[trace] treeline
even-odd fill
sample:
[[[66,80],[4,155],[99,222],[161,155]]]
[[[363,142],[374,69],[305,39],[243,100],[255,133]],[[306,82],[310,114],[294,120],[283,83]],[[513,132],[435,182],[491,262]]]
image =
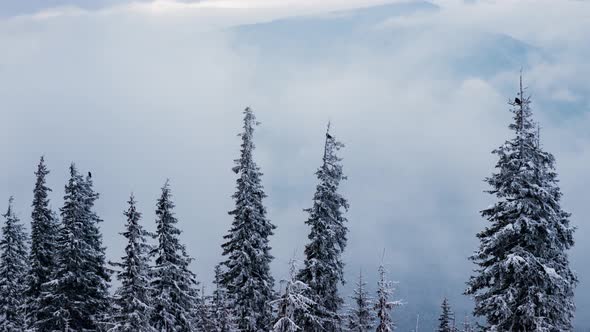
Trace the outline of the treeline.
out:
[[[237,174],[234,209],[229,212],[233,220],[222,245],[223,260],[215,267],[213,294],[204,294],[195,275],[189,267],[192,260],[181,241],[170,184],[165,182],[156,205],[156,232],[145,231],[133,194],[129,198],[122,235],[126,242],[124,253],[117,262],[107,262],[99,225],[101,221],[93,206],[100,195],[94,191],[92,174],[80,172],[72,163],[62,206],[58,212],[51,210],[46,179],[49,173],[43,157],[38,165],[33,195],[30,238],[14,212],[10,198],[0,241],[0,331],[134,331],[183,332],[191,331],[222,332],[369,331],[386,332],[396,328],[391,311],[403,303],[394,299],[394,288],[383,265],[378,268],[377,293],[370,297],[361,273],[351,298],[351,305],[346,306],[338,288],[344,282],[342,253],[346,250],[348,201],[339,193],[340,182],[346,179],[338,153],[343,146],[327,128],[322,162],[316,173],[318,182],[306,223],[309,232],[302,266],[290,261],[290,278],[276,285],[270,270],[272,256],[269,241],[276,227],[268,218],[263,201],[266,196],[261,181],[262,174],[253,157],[256,120],[252,109],[245,108],[240,155],[232,169]],[[571,331],[574,312],[573,292],[578,279],[569,267],[567,252],[573,245],[573,229],[569,224],[569,214],[560,208],[561,197],[553,156],[542,149],[538,128],[532,117],[529,97],[524,94],[521,81],[518,97],[510,102],[513,121],[509,126],[515,135],[492,153],[498,156],[495,173],[486,179],[497,202],[481,213],[490,223],[477,235],[481,245],[471,258],[477,266],[465,292],[475,300],[475,315],[486,321],[479,328],[488,331]],[[473,331],[477,327],[466,318],[462,324],[457,324],[448,301],[443,299],[438,332]],[[114,276],[121,285],[111,293],[109,287]]]

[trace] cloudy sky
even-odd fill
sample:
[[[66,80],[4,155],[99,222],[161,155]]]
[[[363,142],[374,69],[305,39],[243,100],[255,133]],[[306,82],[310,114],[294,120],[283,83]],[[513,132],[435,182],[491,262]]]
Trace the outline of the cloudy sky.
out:
[[[242,108],[252,106],[262,124],[256,133],[256,158],[263,170],[269,216],[278,227],[272,240],[275,278],[284,278],[290,257],[300,257],[306,241],[305,208],[310,206],[315,184],[314,171],[320,165],[325,124],[331,120],[335,134],[347,145],[342,154],[348,179],[341,190],[351,203],[349,217],[350,239],[346,255],[347,295],[358,271],[373,275],[385,249],[384,259],[406,305],[396,315],[402,331],[408,331],[419,313],[425,330],[433,326],[441,298],[448,295],[460,318],[471,310],[471,301],[461,294],[473,266],[466,259],[477,246],[474,234],[486,224],[477,212],[492,203],[482,179],[491,173],[496,160],[490,152],[510,136],[507,100],[515,95],[519,71],[522,67],[537,119],[542,123],[542,144],[556,156],[566,209],[573,214],[577,243],[570,256],[579,275],[577,328],[590,328],[590,272],[585,255],[590,249],[587,187],[590,183],[590,84],[589,1],[525,0],[470,1],[288,0],[121,1],[27,0],[0,3],[0,153],[3,157],[0,175],[0,200],[14,194],[19,215],[28,224],[35,166],[43,154],[51,168],[52,206],[59,209],[70,161],[93,173],[100,196],[97,209],[105,221],[102,227],[109,257],[114,259],[122,254],[122,215],[128,195],[134,191],[148,227],[153,228],[155,201],[166,178],[171,180],[184,239],[199,277],[208,288],[213,267],[220,259],[220,243],[229,226],[235,180],[230,168],[238,153]]]

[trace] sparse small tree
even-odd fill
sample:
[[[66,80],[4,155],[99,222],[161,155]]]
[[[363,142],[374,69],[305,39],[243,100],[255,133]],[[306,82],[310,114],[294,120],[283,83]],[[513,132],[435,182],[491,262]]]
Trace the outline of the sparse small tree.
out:
[[[304,329],[295,323],[295,312],[305,316],[307,321],[314,321],[321,326],[321,321],[319,317],[315,316],[316,310],[317,302],[309,297],[310,289],[308,285],[301,281],[296,279],[296,264],[293,258],[290,262],[290,278],[281,282],[286,285],[280,298],[272,302],[273,305],[276,309],[277,315],[277,319],[273,327],[273,332],[296,332]]]
[[[356,288],[352,297],[353,303],[348,313],[348,330],[356,332],[366,332],[374,328],[374,316],[372,310],[373,303],[366,288],[366,283],[363,279],[362,272],[359,272],[359,278],[356,284]]]
[[[394,291],[393,282],[386,279],[386,275],[387,271],[382,263],[378,268],[379,278],[376,302],[374,307],[377,313],[378,324],[375,332],[391,332],[396,328],[393,320],[391,317],[391,312],[394,308],[402,305],[403,304],[400,300],[390,301],[390,299],[393,295]]]
[[[213,305],[212,297],[205,295],[205,290],[203,286],[197,294],[197,298],[195,308],[195,320],[194,324],[198,329],[198,331],[207,332],[217,332],[217,323],[216,321],[214,303]]]
[[[214,283],[215,287],[211,301],[212,302],[213,320],[215,324],[215,332],[237,332],[239,331],[235,322],[235,318],[227,292],[221,281],[222,268],[219,264],[215,268]]]
[[[465,315],[464,320],[462,326],[461,332],[475,332],[475,330],[470,321],[468,317],[466,316]]]
[[[439,320],[439,326],[437,331],[440,332],[454,332],[453,315],[450,305],[447,298],[445,297],[441,305],[441,314],[438,320]]]

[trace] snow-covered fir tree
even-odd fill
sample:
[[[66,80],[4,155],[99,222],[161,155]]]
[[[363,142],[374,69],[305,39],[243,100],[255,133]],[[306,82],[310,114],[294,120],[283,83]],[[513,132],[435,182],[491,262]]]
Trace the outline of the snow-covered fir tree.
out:
[[[236,332],[238,331],[233,313],[227,292],[222,283],[222,267],[218,264],[215,268],[214,284],[215,288],[211,301],[212,302],[213,320],[215,324],[215,332]]]
[[[491,188],[488,192],[496,197],[496,202],[481,213],[489,222],[488,226],[476,236],[480,239],[480,247],[471,258],[478,266],[475,275],[470,278],[466,293],[473,296],[475,303],[475,315],[487,318],[488,331],[571,331],[575,308],[573,296],[577,278],[570,268],[567,251],[574,245],[573,234],[575,229],[570,226],[569,215],[560,206],[561,194],[554,165],[554,157],[540,146],[530,107],[530,97],[525,95],[521,79],[520,88],[517,98],[511,103],[514,122],[509,127],[514,133],[514,137],[492,152],[499,157],[495,173],[486,180]]]
[[[162,189],[161,195],[157,202],[156,217],[157,231],[156,229],[157,245],[151,253],[155,258],[155,265],[152,269],[151,275],[152,279],[150,287],[152,293],[153,309],[151,319],[151,324],[158,332],[189,332],[194,330],[195,313],[197,302],[197,284],[195,275],[190,271],[189,266],[192,260],[187,254],[184,245],[180,243],[179,236],[181,232],[176,225],[178,221],[173,211],[175,206],[173,202],[169,183],[167,180]]]
[[[107,267],[106,256],[105,252],[106,248],[103,245],[99,224],[103,221],[96,213],[94,207],[95,201],[101,196],[94,191],[93,178],[89,171],[84,178],[82,189],[84,195],[85,211],[89,219],[88,225],[85,229],[84,235],[87,241],[90,245],[94,253],[91,257],[90,271],[94,271],[96,286],[91,295],[94,299],[96,303],[94,310],[94,318],[98,329],[103,330],[111,324],[108,320],[111,311],[109,287],[111,272]]]
[[[8,210],[3,216],[5,220],[2,230],[2,240],[0,240],[0,331],[5,332],[23,331],[25,327],[24,299],[23,294],[25,287],[24,282],[29,265],[27,259],[27,236],[19,219],[16,215],[13,209],[13,199],[12,196],[9,200]]]
[[[45,319],[37,322],[36,327],[41,331],[63,331],[67,329],[75,331],[95,331],[105,327],[109,306],[108,283],[110,279],[105,263],[105,253],[98,224],[101,220],[94,211],[94,203],[99,195],[94,192],[91,176],[84,178],[72,163],[70,167],[70,178],[65,188],[64,205],[61,209],[61,216],[62,222],[57,241],[57,259],[55,271],[52,280],[42,285],[44,306],[41,313]]]
[[[345,225],[347,221],[343,214],[348,208],[347,200],[338,192],[340,181],[347,179],[343,174],[341,160],[336,153],[345,145],[340,142],[329,132],[329,125],[326,133],[323,160],[322,164],[316,173],[319,183],[313,198],[313,206],[305,211],[309,213],[309,219],[305,222],[311,229],[308,236],[309,242],[305,248],[305,253],[304,267],[298,272],[298,279],[308,285],[314,298],[319,299],[317,316],[323,316],[323,328],[303,317],[298,317],[298,324],[302,326],[305,331],[338,331],[341,327],[341,320],[338,313],[343,301],[338,292],[338,285],[344,283],[342,254],[346,245],[348,229]]]
[[[441,305],[441,313],[438,320],[439,324],[437,331],[440,332],[455,332],[454,325],[454,320],[453,316],[454,316],[447,298],[445,297]]]
[[[235,201],[235,209],[228,213],[234,217],[231,228],[224,237],[226,241],[222,246],[224,259],[221,281],[231,299],[237,326],[241,331],[248,332],[267,330],[272,327],[272,310],[270,303],[274,297],[273,287],[274,281],[270,271],[270,263],[273,258],[270,252],[269,238],[273,233],[275,227],[266,216],[266,209],[262,201],[266,197],[261,182],[262,173],[253,158],[254,143],[253,139],[254,129],[257,124],[253,111],[247,107],[244,111],[244,118],[243,131],[240,135],[242,139],[240,159],[235,160],[233,171],[238,174],[237,185],[237,190],[232,197]]]
[[[394,301],[390,300],[394,292],[393,282],[387,280],[386,275],[387,272],[384,265],[380,265],[378,271],[379,277],[376,301],[374,307],[376,312],[377,320],[376,332],[389,332],[395,330],[395,325],[390,313],[394,308],[402,305],[402,302],[398,300]]]
[[[297,269],[295,260],[290,260],[290,276],[288,280],[281,281],[285,286],[281,295],[277,300],[273,301],[273,306],[276,306],[277,318],[273,327],[273,332],[288,332],[303,331],[302,327],[297,325],[295,319],[295,313],[302,315],[309,321],[317,322],[318,325],[321,325],[321,318],[316,316],[316,312],[315,308],[317,305],[316,301],[308,297],[310,287],[296,278]]]
[[[34,329],[38,321],[46,320],[48,317],[44,317],[42,309],[45,305],[42,301],[42,285],[47,282],[50,281],[56,264],[56,246],[57,236],[59,229],[59,222],[56,214],[51,210],[48,196],[51,189],[46,186],[46,177],[49,173],[43,156],[41,158],[35,173],[36,180],[33,192],[33,196],[31,220],[31,244],[29,256],[29,260],[30,268],[26,278],[26,288],[24,293],[26,302],[26,314],[27,328]]]
[[[113,309],[114,313],[109,321],[113,325],[108,331],[117,332],[133,332],[140,331],[144,332],[155,331],[150,324],[150,318],[152,307],[150,301],[149,255],[151,248],[147,242],[147,237],[152,236],[140,225],[141,213],[137,210],[135,198],[131,195],[128,202],[128,209],[123,213],[126,218],[125,231],[121,233],[127,241],[125,253],[120,262],[111,263],[120,269],[117,273],[117,278],[121,284],[114,296],[115,305]]]
[[[374,327],[373,302],[366,288],[366,283],[363,279],[362,272],[359,272],[359,278],[356,284],[356,288],[354,290],[354,294],[350,297],[353,301],[351,308],[350,308],[347,316],[348,322],[347,326],[349,331],[362,332],[372,331]]]

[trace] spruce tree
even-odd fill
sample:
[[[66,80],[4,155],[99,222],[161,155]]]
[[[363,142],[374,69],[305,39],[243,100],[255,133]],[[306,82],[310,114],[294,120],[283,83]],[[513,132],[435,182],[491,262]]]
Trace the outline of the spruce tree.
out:
[[[195,276],[188,268],[192,260],[187,254],[185,246],[180,243],[179,236],[181,232],[176,225],[178,221],[173,210],[175,206],[173,202],[169,184],[167,180],[161,190],[161,195],[157,202],[156,217],[157,230],[156,235],[158,244],[152,251],[152,255],[156,257],[155,265],[152,269],[151,294],[154,305],[151,318],[151,324],[158,332],[193,332],[197,299],[197,284]]]
[[[62,222],[57,241],[57,258],[56,269],[50,281],[42,285],[44,306],[42,314],[45,319],[37,322],[36,327],[42,331],[63,331],[67,329],[77,331],[98,331],[106,325],[105,321],[109,308],[108,283],[111,279],[105,266],[105,255],[98,223],[100,219],[94,211],[94,203],[99,195],[93,191],[91,176],[84,178],[72,163],[70,167],[70,178],[65,188],[64,205],[61,209],[61,216]]]
[[[94,318],[98,330],[103,330],[111,324],[108,320],[111,309],[110,301],[111,297],[109,293],[110,271],[106,266],[106,247],[103,246],[101,233],[98,225],[103,221],[96,213],[94,207],[95,201],[98,200],[100,195],[94,191],[92,175],[89,171],[84,178],[82,187],[84,198],[84,207],[89,221],[84,234],[87,241],[91,246],[93,253],[90,257],[91,261],[90,266],[90,271],[94,271],[95,287],[91,295],[95,302],[94,314]]]
[[[561,194],[554,165],[554,156],[542,150],[532,117],[530,97],[523,92],[522,77],[517,98],[510,103],[514,121],[509,127],[514,133],[514,137],[492,152],[499,158],[496,168],[497,172],[485,180],[492,187],[488,192],[496,197],[496,203],[480,213],[489,221],[488,226],[476,236],[480,239],[480,247],[471,258],[478,267],[468,283],[467,294],[472,295],[475,301],[475,315],[485,317],[490,331],[572,331],[572,321],[575,309],[573,295],[577,278],[570,268],[567,251],[574,245],[573,234],[575,229],[570,226],[569,214],[560,207]]]
[[[26,278],[26,287],[25,291],[27,328],[34,329],[39,321],[49,318],[43,315],[43,308],[45,305],[42,300],[42,285],[47,282],[50,281],[56,265],[56,244],[59,225],[57,216],[50,208],[50,202],[48,196],[51,189],[46,186],[46,177],[49,173],[44,160],[42,156],[35,173],[36,177],[36,181],[33,192],[33,196],[31,220],[31,244],[29,256],[29,260],[30,268]]]
[[[447,298],[445,297],[441,305],[441,314],[438,320],[439,320],[439,326],[437,331],[440,332],[454,332],[453,323],[453,314],[449,303]]]
[[[323,315],[323,328],[314,323],[302,317],[298,318],[305,331],[316,331],[325,330],[330,332],[339,330],[341,322],[338,313],[343,301],[338,292],[338,285],[344,282],[342,254],[346,246],[347,234],[346,219],[342,213],[349,208],[347,201],[338,191],[340,182],[346,178],[343,174],[341,160],[336,154],[344,145],[329,133],[330,125],[325,135],[325,142],[322,166],[317,170],[316,175],[319,181],[313,199],[313,206],[305,211],[309,213],[309,218],[305,223],[310,226],[309,241],[305,248],[305,253],[304,267],[298,272],[298,279],[311,287],[311,295],[319,300],[317,315]]]
[[[393,284],[392,282],[386,279],[386,268],[381,264],[378,270],[379,276],[377,296],[374,308],[376,311],[377,320],[378,322],[376,330],[378,332],[391,332],[396,328],[390,313],[392,309],[403,304],[401,301],[390,301],[394,291]]]
[[[7,212],[3,215],[5,222],[2,228],[2,240],[0,240],[0,331],[4,332],[23,331],[25,327],[25,318],[23,293],[25,289],[24,283],[28,267],[27,256],[27,236],[19,219],[14,212],[13,207],[13,199],[11,196],[9,203]]]
[[[281,282],[285,284],[284,291],[278,299],[272,302],[276,308],[277,318],[273,328],[273,332],[296,332],[304,329],[296,324],[295,317],[296,312],[305,316],[307,320],[316,322],[321,325],[320,317],[315,316],[317,303],[307,295],[310,289],[308,285],[296,279],[296,264],[294,260],[290,260],[290,278]]]
[[[356,332],[366,332],[372,330],[374,327],[374,316],[372,310],[373,303],[366,288],[366,283],[363,279],[362,272],[359,273],[359,278],[356,284],[356,289],[354,290],[354,294],[351,298],[353,301],[352,307],[349,311],[348,316],[348,330]]]
[[[127,242],[125,250],[125,255],[121,258],[121,262],[112,264],[121,269],[117,273],[117,277],[121,284],[114,296],[115,304],[114,313],[109,322],[114,325],[108,331],[119,332],[152,331],[150,323],[150,316],[152,308],[149,290],[150,283],[149,274],[149,255],[151,248],[147,243],[146,238],[150,236],[148,232],[144,230],[140,223],[141,217],[141,213],[137,211],[135,197],[131,195],[128,202],[128,209],[123,213],[126,218],[125,231],[120,234],[126,238]]]
[[[269,303],[273,300],[274,294],[273,290],[274,280],[270,271],[270,263],[273,258],[270,253],[269,238],[273,233],[275,227],[266,216],[266,209],[263,204],[263,200],[266,196],[261,183],[262,173],[253,158],[254,144],[253,139],[254,129],[257,124],[253,111],[247,107],[244,111],[244,118],[243,131],[240,135],[242,139],[240,159],[235,160],[233,171],[238,174],[237,185],[237,190],[232,197],[235,201],[235,209],[228,213],[234,217],[231,228],[224,238],[226,242],[222,245],[223,255],[227,258],[222,262],[223,268],[221,281],[231,300],[238,328],[245,332],[251,332],[271,329],[272,323],[272,309]]]

